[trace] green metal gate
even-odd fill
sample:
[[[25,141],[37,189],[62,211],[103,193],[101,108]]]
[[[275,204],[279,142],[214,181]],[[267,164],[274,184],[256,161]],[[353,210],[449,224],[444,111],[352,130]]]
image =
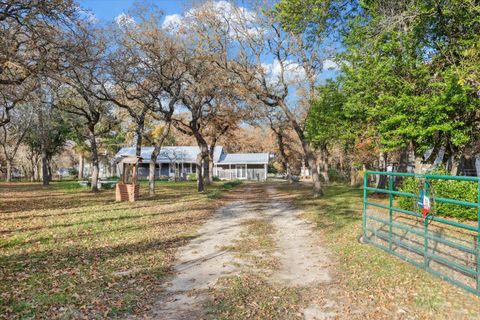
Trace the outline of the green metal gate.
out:
[[[366,171],[364,176],[363,203],[363,241],[377,247],[468,291],[480,296],[480,179],[476,177],[453,176],[388,172]],[[409,177],[423,182],[426,190],[438,180],[447,180],[468,181],[476,184],[477,196],[476,203],[440,197],[434,194],[430,196],[435,203],[444,203],[461,206],[467,208],[476,208],[477,214],[477,222],[462,221],[462,222],[433,215],[423,216],[420,212],[399,207],[398,200],[402,197],[406,197],[414,201],[420,197],[418,193],[403,192],[394,190],[394,180]],[[379,189],[369,186],[369,182],[374,175],[383,176],[388,178],[385,189]],[[388,198],[378,196],[378,194],[388,194]]]

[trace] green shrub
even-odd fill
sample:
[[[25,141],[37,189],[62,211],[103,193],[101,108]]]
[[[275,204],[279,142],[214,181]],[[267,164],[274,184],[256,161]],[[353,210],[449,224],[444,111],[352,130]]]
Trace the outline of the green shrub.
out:
[[[76,177],[78,176],[78,170],[75,168],[69,168],[68,171],[69,176]]]
[[[241,180],[233,180],[231,181],[225,182],[222,187],[225,189],[231,189],[243,183],[242,182]]]
[[[327,173],[329,178],[330,182],[345,182],[346,180],[345,176],[339,171],[335,169],[329,169]]]
[[[70,189],[68,190],[74,189],[78,189],[83,187],[77,182],[79,181],[59,181],[58,184],[63,189]],[[83,188],[89,187],[88,188],[92,185],[91,184],[89,181],[87,184],[88,185]]]
[[[190,173],[189,175],[188,173],[187,180],[190,181],[197,181],[197,177],[196,173]]]
[[[478,187],[476,182],[466,181],[442,180],[432,179],[430,182],[433,191],[434,197],[438,197],[477,203],[477,189]],[[436,216],[452,217],[460,219],[477,220],[477,211],[475,208],[471,208],[459,205],[443,203],[435,201]],[[418,194],[419,192],[419,187],[418,180],[411,178],[405,178],[402,183],[399,189],[400,191]],[[400,208],[412,211],[415,211],[415,203],[418,199],[417,198],[399,197],[398,204]]]
[[[221,181],[221,179],[219,177],[215,176],[213,177],[213,181],[217,181],[215,182]]]
[[[207,196],[207,198],[212,199],[218,199],[221,195],[221,191],[219,190],[214,190],[210,192]]]

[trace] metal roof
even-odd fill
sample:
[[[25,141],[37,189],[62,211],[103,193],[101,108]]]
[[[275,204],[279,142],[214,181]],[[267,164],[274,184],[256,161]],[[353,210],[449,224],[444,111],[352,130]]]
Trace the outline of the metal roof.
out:
[[[268,164],[269,160],[269,153],[240,153],[228,154],[222,153],[220,160],[216,164]]]
[[[227,154],[223,152],[223,146],[216,146],[214,150],[214,163],[223,164],[267,164],[269,160],[269,153],[243,153]],[[196,162],[196,158],[201,149],[197,146],[168,146],[162,147],[156,162],[159,163],[182,162],[192,163]],[[134,147],[125,147],[120,149],[112,160],[113,164],[119,162],[122,158],[130,156],[135,156],[136,150]],[[151,162],[151,154],[153,151],[154,147],[141,147],[141,152],[142,162]]]
[[[197,146],[167,146],[161,148],[159,155],[156,162],[158,163],[181,162],[196,162],[196,158],[200,151],[200,148]],[[136,150],[134,147],[125,147],[120,149],[113,159],[113,162],[117,162],[121,160],[121,158],[128,156],[135,156]],[[143,158],[143,162],[151,162],[151,154],[155,147],[141,147],[141,157]],[[214,162],[218,161],[222,153],[223,147],[221,146],[216,146],[214,150]]]

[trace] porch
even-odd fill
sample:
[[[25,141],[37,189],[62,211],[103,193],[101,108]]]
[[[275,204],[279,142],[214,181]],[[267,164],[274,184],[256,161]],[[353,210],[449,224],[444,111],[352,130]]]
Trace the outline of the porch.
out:
[[[265,164],[215,164],[213,170],[213,176],[217,177],[222,180],[232,180],[236,179],[243,180],[266,180],[267,176],[267,165]]]

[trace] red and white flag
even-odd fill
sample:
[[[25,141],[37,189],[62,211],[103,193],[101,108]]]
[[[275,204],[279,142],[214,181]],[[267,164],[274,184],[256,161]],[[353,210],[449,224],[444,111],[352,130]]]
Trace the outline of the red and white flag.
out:
[[[422,214],[424,218],[428,215],[427,214],[430,210],[430,202],[429,198],[425,195],[423,197],[423,209]]]

